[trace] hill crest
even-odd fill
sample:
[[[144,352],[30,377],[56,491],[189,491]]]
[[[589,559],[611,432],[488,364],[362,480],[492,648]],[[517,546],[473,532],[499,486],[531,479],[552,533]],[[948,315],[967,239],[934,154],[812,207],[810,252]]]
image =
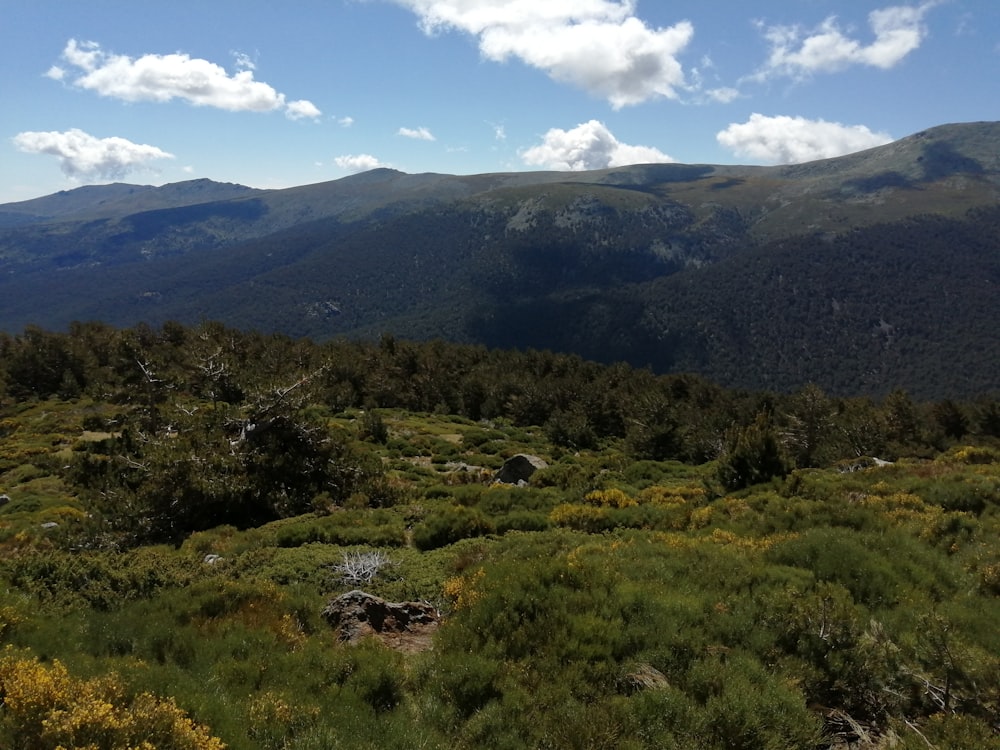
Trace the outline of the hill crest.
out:
[[[1000,279],[1000,123],[970,123],[937,127],[868,151],[805,164],[778,166],[643,164],[584,172],[532,172],[453,175],[380,169],[332,181],[269,191],[199,180],[155,188],[123,185],[94,186],[0,208],[0,329],[15,331],[31,323],[61,330],[74,320],[100,319],[116,325],[216,319],[234,326],[313,337],[396,335],[570,351],[594,359],[700,372],[727,385],[791,389],[811,380],[838,391],[885,392],[899,385],[926,396],[1000,387],[1000,311],[995,303],[995,285]],[[933,362],[945,350],[951,362]]]

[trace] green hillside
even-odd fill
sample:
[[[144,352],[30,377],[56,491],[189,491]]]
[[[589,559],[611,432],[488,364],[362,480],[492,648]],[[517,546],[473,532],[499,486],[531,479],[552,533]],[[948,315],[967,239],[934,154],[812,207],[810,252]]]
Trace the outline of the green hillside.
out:
[[[507,351],[447,343],[310,341],[204,323],[193,328],[171,323],[157,328],[76,324],[65,334],[34,328],[0,340],[0,746],[15,748],[295,749],[396,747],[455,748],[1000,748],[1000,401],[985,392],[970,400],[919,401],[900,389],[879,400],[834,397],[813,384],[788,394],[726,389],[692,375],[665,375],[543,351]]]

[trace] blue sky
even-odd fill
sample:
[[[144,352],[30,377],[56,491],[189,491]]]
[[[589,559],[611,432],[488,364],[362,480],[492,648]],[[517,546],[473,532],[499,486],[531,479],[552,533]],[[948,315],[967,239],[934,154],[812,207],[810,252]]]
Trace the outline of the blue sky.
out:
[[[858,0],[456,0],[175,0],[164,2],[109,0],[0,0],[0,202],[22,200],[85,184],[119,181],[156,185],[201,177],[270,189],[332,180],[379,165],[411,172],[474,173],[536,169],[584,169],[654,161],[763,164],[798,162],[860,150],[943,123],[1000,119],[1000,3],[995,0],[935,0],[899,3]]]

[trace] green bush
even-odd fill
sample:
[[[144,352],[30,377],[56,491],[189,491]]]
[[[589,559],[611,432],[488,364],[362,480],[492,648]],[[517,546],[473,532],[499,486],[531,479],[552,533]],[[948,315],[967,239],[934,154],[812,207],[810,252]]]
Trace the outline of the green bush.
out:
[[[727,489],[734,490],[765,482],[775,477],[784,477],[788,472],[789,466],[776,431],[765,413],[761,413],[752,424],[745,427],[734,426],[725,433],[723,452],[718,462],[718,475],[721,482]]]
[[[496,532],[501,534],[511,531],[527,531],[536,532],[545,531],[551,528],[551,523],[547,514],[539,512],[525,511],[516,511],[497,516],[495,522]]]
[[[414,527],[412,534],[413,543],[418,549],[427,550],[445,546],[460,540],[489,534],[495,531],[494,522],[477,509],[458,506],[458,507],[432,512],[421,523]]]
[[[343,546],[366,545],[378,547],[397,547],[404,546],[406,542],[403,520],[389,511],[362,511],[338,511],[327,517],[298,521],[281,527],[276,534],[276,544],[281,547],[290,548],[316,542]]]
[[[501,697],[500,682],[502,667],[500,662],[472,653],[436,653],[426,659],[417,670],[413,678],[422,693],[441,705],[444,710],[445,729],[453,729],[459,722],[467,720],[474,714],[484,709],[488,703]]]
[[[798,567],[809,571],[820,581],[839,583],[849,591],[854,600],[869,607],[888,607],[895,604],[901,593],[901,582],[894,572],[886,554],[891,554],[890,550],[874,551],[868,547],[856,533],[840,529],[811,529],[797,537],[780,543],[767,552],[767,559],[773,563]]]

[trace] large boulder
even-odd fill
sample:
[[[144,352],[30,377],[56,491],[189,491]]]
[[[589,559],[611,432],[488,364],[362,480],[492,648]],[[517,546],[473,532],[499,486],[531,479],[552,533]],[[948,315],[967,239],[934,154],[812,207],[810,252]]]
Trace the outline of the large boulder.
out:
[[[409,651],[430,648],[430,636],[440,623],[440,614],[434,606],[425,602],[411,602],[393,603],[359,590],[354,590],[331,599],[321,614],[337,632],[340,641],[355,644],[366,637],[375,637],[391,647]]]
[[[547,468],[548,464],[542,459],[536,456],[525,454],[518,454],[506,460],[493,479],[495,483],[518,485],[525,485],[536,470]]]

